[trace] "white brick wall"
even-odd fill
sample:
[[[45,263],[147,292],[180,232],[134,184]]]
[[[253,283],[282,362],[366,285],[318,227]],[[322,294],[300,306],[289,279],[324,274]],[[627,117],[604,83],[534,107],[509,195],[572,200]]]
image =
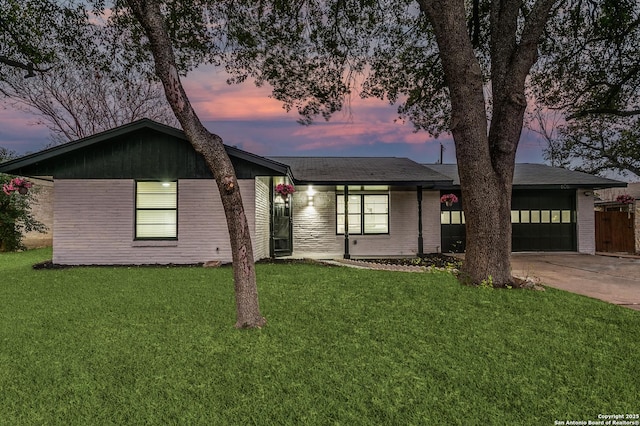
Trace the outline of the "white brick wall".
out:
[[[336,195],[334,191],[320,191],[315,193],[313,206],[308,205],[307,187],[298,185],[293,197],[294,255],[331,258],[340,257],[344,254],[344,235],[336,235]],[[391,191],[390,196],[390,224],[389,235],[351,235],[349,252],[353,256],[415,256],[418,248],[418,212],[417,195],[415,189],[406,191]],[[425,253],[436,252],[440,244],[440,215],[439,193],[435,191],[423,191],[423,236]]]
[[[635,209],[633,210],[635,211],[634,215],[635,245],[635,249],[636,253],[640,254],[640,201],[636,200],[634,204]]]
[[[202,262],[210,260],[231,261],[231,253],[226,222],[217,188],[213,180],[180,180],[178,186],[178,241],[134,241],[135,185],[134,180],[56,180],[54,187],[54,262],[60,264],[185,264]],[[253,180],[241,180],[239,183],[252,239],[255,240],[255,184]]]
[[[595,223],[594,200],[593,196],[585,196],[584,191],[592,191],[587,189],[578,189],[576,192],[577,228],[577,247],[579,253],[595,254]]]
[[[319,191],[314,194],[313,206],[308,206],[307,186],[298,185],[294,194],[292,203],[293,211],[293,256],[325,257],[329,258],[342,257],[344,245],[344,236],[336,236],[336,203],[334,191]]]
[[[425,191],[423,193],[422,211],[423,215],[423,247],[424,253],[435,253],[441,251],[441,234],[440,211],[441,206],[440,201],[440,195],[439,191]]]

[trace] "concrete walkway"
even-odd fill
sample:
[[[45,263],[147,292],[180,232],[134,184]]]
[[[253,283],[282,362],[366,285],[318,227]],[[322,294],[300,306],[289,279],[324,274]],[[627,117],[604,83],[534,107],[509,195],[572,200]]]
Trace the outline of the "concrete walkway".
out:
[[[512,257],[512,273],[517,276],[538,278],[542,284],[616,304],[640,311],[640,257],[627,257],[621,258],[608,256],[576,254],[522,253],[514,253]]]

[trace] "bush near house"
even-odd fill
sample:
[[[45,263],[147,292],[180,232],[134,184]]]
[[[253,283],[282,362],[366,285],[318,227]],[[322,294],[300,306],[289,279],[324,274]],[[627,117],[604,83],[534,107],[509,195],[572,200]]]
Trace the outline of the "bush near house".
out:
[[[44,232],[46,229],[45,225],[34,218],[31,209],[31,204],[34,200],[34,191],[29,182],[23,179],[17,178],[4,174],[0,174],[0,252],[21,250],[25,248],[22,242],[23,237],[25,233],[33,231]]]

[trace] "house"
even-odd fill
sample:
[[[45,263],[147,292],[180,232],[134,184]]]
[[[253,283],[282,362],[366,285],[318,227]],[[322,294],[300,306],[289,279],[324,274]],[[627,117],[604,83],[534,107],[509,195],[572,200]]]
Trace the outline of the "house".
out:
[[[187,264],[212,260],[231,261],[225,218],[215,183],[201,156],[193,150],[182,131],[145,119],[86,138],[22,157],[0,165],[0,172],[26,176],[51,176],[54,181],[53,261],[58,264]],[[405,158],[278,157],[266,158],[231,147],[226,147],[237,174],[253,242],[255,259],[285,255],[328,258],[341,257],[412,256],[431,252],[460,250],[464,241],[464,218],[460,202],[448,207],[439,200],[446,193],[460,194],[456,165],[424,165]],[[626,186],[622,182],[541,165],[525,164],[516,167],[512,216],[515,251],[570,251],[594,253],[593,189]],[[286,197],[275,194],[275,187],[281,183],[295,184],[295,193]]]
[[[628,188],[608,188],[597,191],[595,204],[596,214],[596,250],[600,252],[615,252],[640,253],[640,182],[628,184]],[[633,201],[624,203],[619,197],[624,195],[632,197]]]

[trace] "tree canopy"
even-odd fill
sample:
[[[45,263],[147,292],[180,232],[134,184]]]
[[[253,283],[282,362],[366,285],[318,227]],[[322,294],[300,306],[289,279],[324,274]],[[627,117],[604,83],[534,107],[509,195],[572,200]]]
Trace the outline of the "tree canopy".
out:
[[[579,169],[595,173],[613,171],[638,173],[640,169],[640,121],[640,3],[632,0],[619,0],[581,1],[575,0],[566,3],[565,9],[550,20],[545,41],[541,46],[541,59],[532,72],[532,87],[542,107],[561,112],[566,120],[558,125],[558,134],[547,151],[547,155],[557,152]]]

